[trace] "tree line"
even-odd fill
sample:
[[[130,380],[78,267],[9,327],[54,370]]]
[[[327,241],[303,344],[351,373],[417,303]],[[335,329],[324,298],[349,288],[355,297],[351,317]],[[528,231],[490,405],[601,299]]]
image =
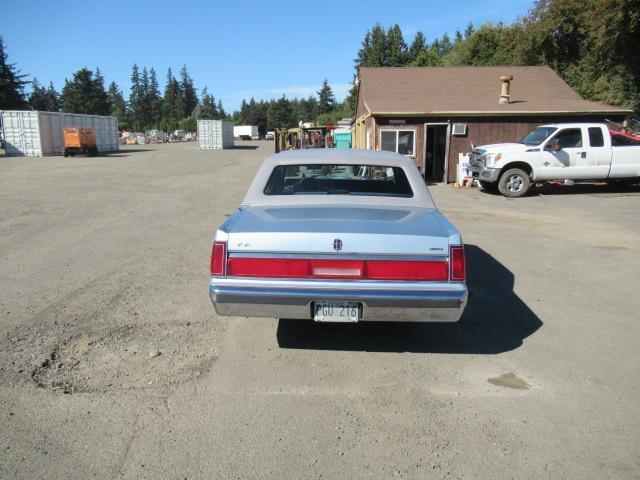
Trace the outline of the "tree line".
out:
[[[640,110],[640,50],[637,43],[640,38],[640,0],[538,0],[527,14],[508,25],[501,23],[487,23],[477,28],[471,23],[462,31],[456,31],[452,39],[447,33],[429,43],[422,32],[417,32],[410,43],[406,41],[398,24],[385,29],[378,23],[366,33],[355,60],[356,72],[358,67],[413,66],[489,66],[512,65],[547,65],[553,68],[569,85],[586,99]],[[351,110],[355,110],[356,90],[354,85],[347,100]]]
[[[9,63],[0,37],[0,109],[23,108],[118,116],[120,127],[140,130],[154,127],[169,131],[178,128],[194,131],[197,118],[228,119],[238,124],[258,125],[261,133],[279,127],[292,127],[301,122],[334,123],[340,118],[354,115],[357,91],[356,73],[360,66],[417,66],[426,67],[468,65],[549,65],[586,99],[640,110],[640,50],[637,44],[640,33],[640,0],[538,0],[526,14],[510,24],[488,23],[476,27],[471,23],[451,36],[447,33],[429,42],[423,32],[417,32],[408,42],[397,24],[385,28],[378,23],[366,32],[354,61],[355,71],[351,90],[343,102],[338,102],[326,78],[316,93],[306,98],[281,98],[269,100],[243,99],[239,109],[230,115],[204,86],[199,96],[185,65],[176,78],[169,68],[162,93],[155,69],[134,65],[131,74],[131,89],[127,99],[114,81],[107,88],[101,71],[84,68],[74,73],[58,94],[51,82],[46,88],[35,79],[28,81],[15,64]],[[29,85],[31,93],[24,93]]]

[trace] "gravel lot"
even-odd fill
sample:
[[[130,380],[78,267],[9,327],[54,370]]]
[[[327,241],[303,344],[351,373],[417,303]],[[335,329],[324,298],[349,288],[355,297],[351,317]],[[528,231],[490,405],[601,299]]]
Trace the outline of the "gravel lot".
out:
[[[453,325],[317,325],[306,322],[216,317],[207,295],[210,242],[216,226],[237,207],[262,158],[271,152],[271,143],[253,142],[225,152],[200,152],[194,143],[124,147],[119,153],[95,158],[0,158],[0,477],[5,478],[461,478],[638,478],[640,474],[639,308],[640,262],[640,190],[614,190],[606,186],[546,187],[526,198],[512,200],[478,191],[431,186],[437,204],[461,231],[467,245],[470,303],[461,322]]]

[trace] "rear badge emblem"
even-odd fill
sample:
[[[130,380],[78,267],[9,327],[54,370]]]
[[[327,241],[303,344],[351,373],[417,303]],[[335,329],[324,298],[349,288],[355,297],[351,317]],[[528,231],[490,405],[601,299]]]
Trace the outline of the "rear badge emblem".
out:
[[[343,248],[342,247],[343,244],[341,239],[334,239],[333,242],[333,246],[334,250],[339,251]]]

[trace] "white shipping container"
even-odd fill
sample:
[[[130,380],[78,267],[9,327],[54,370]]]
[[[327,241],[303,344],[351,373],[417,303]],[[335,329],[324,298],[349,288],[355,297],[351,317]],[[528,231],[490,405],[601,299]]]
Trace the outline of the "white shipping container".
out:
[[[198,120],[197,124],[199,148],[202,149],[222,149],[233,148],[234,144],[234,139],[233,124],[230,122],[219,120]]]
[[[234,137],[239,138],[247,139],[258,138],[259,134],[258,130],[258,126],[252,125],[243,125],[239,126],[233,126],[234,133]]]
[[[119,147],[117,121],[116,117],[55,112],[31,111],[13,111],[0,111],[3,134],[6,144],[6,155],[38,156],[62,155],[64,150],[63,128],[92,128],[96,138],[98,152],[118,151]]]

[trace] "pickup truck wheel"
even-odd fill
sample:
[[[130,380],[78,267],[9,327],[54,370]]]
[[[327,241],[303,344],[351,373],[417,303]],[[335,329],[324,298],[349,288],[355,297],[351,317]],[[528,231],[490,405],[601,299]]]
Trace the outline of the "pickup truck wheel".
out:
[[[524,171],[517,168],[512,168],[503,173],[498,183],[498,188],[501,194],[511,198],[520,197],[526,194],[531,185],[531,180],[528,174]]]
[[[498,184],[495,182],[480,181],[480,184],[482,188],[488,191],[496,191],[498,188]]]

